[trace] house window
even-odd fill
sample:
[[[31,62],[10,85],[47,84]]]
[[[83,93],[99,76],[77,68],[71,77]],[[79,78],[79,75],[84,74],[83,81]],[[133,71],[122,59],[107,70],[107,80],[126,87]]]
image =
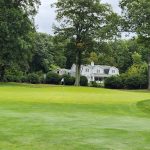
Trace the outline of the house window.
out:
[[[101,71],[99,70],[97,70],[97,73],[101,73]]]
[[[115,73],[115,70],[112,70],[112,73]]]
[[[94,77],[95,81],[103,81],[103,78],[99,77],[95,77],[95,79]]]
[[[89,72],[89,69],[86,69],[86,72]]]
[[[107,74],[109,74],[109,69],[104,69],[104,73]]]

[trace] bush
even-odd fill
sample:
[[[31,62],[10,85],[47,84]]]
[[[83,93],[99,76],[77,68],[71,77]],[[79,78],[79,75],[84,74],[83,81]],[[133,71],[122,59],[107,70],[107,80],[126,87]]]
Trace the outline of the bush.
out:
[[[48,71],[46,78],[46,83],[49,84],[59,84],[61,80],[61,78],[57,73],[49,72]]]
[[[123,84],[122,78],[119,76],[113,76],[106,78],[104,84],[105,88],[119,89],[123,88],[124,87]]]
[[[33,84],[37,84],[40,83],[40,78],[38,74],[34,73],[32,73],[28,74],[28,75],[27,79],[28,77],[28,82]]]
[[[130,89],[138,89],[147,88],[147,77],[143,75],[144,76],[140,75],[131,75],[133,76],[128,76],[126,80],[125,81],[125,88]]]
[[[44,74],[40,76],[40,81],[43,85],[44,84],[46,83],[45,79],[46,81],[45,76]]]
[[[4,77],[4,81],[7,82],[21,82],[21,77],[23,76],[23,72],[19,70],[20,69],[14,66],[11,67],[13,68],[6,69]]]
[[[80,79],[80,85],[83,86],[88,86],[88,81],[87,77],[83,76],[81,76]]]
[[[44,73],[41,71],[35,73],[39,76],[40,82],[41,83],[43,83],[44,85],[46,78],[46,74],[42,74]]]
[[[28,76],[27,75],[23,75],[21,78],[21,82],[24,83],[28,82]]]
[[[75,77],[71,77],[70,75],[63,75],[62,78],[64,78],[64,84],[67,85],[74,85],[75,81]]]
[[[148,76],[146,75],[142,75],[141,78],[141,88],[143,89],[147,89],[148,87]]]
[[[21,76],[9,75],[5,75],[4,81],[9,82],[21,82]]]
[[[143,62],[139,58],[135,60],[136,57],[134,59],[134,63],[128,70],[125,74],[124,83],[124,87],[130,89],[140,89],[147,88],[148,86],[148,75],[147,77],[148,73],[148,67],[147,63]],[[135,56],[137,56],[135,55],[139,56],[135,53],[134,57]]]
[[[130,76],[126,74],[122,74],[121,76],[113,76],[105,79],[105,84],[104,82],[105,88],[120,89],[122,88],[127,89],[143,89],[147,88],[148,85],[147,80],[147,76],[145,75],[138,75],[140,74],[130,75]]]
[[[90,84],[91,87],[98,87],[98,83],[97,85],[96,81],[91,81]]]

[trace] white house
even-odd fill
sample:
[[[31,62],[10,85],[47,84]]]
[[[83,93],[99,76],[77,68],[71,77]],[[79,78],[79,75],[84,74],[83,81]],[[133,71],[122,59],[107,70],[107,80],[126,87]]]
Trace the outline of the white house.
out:
[[[113,66],[97,65],[93,64],[95,63],[93,62],[92,61],[90,65],[81,65],[81,72],[80,72],[82,76],[86,76],[88,80],[89,84],[92,81],[97,81],[95,82],[99,83],[103,82],[105,78],[112,76],[114,76],[119,75],[119,71],[118,68],[117,68]],[[57,73],[61,75],[66,74],[70,74],[71,76],[75,76],[76,69],[76,65],[74,64],[73,64],[70,70],[66,69],[61,69],[57,70]]]
[[[82,65],[81,68],[81,74],[82,76],[86,76],[88,80],[88,82],[94,81],[99,82],[99,83],[104,81],[105,78],[112,76],[119,75],[119,69],[113,66],[98,65],[94,65],[94,61],[93,63],[92,61],[90,65]],[[75,76],[76,65],[74,63],[73,65],[70,72],[71,76]]]

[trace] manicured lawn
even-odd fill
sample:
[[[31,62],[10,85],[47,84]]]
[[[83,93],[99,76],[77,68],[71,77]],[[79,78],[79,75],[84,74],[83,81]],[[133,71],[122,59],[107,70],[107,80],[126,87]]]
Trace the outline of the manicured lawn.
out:
[[[41,85],[34,85],[0,84],[0,150],[150,150],[150,92],[146,91],[127,91],[103,89],[92,88],[55,86]]]

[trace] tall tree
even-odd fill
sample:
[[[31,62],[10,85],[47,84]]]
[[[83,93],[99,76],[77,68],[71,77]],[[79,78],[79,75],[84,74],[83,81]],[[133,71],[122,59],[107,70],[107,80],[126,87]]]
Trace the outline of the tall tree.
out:
[[[139,37],[146,46],[150,48],[150,43],[149,45],[150,37],[150,5],[150,1],[148,0],[122,0],[120,3],[121,7],[123,11],[123,17],[125,21],[124,24],[124,29],[126,29],[126,31],[136,32]],[[148,85],[148,89],[150,89],[150,50],[147,55],[148,55],[148,63],[149,69],[148,69],[149,74],[148,79],[149,84]]]
[[[24,70],[28,68],[28,61],[31,57],[31,52],[33,44],[34,31],[35,31],[33,22],[32,18],[35,14],[37,10],[37,6],[39,5],[39,0],[0,0],[0,75],[1,81],[4,77],[4,76],[6,68],[11,67],[14,63],[20,65],[24,66]]]
[[[105,40],[113,36],[117,28],[116,25],[118,21],[117,14],[113,13],[112,9],[111,8],[108,4],[103,4],[98,0],[58,0],[55,4],[57,11],[57,19],[60,23],[61,21],[61,26],[59,28],[55,28],[56,32],[57,32],[64,35],[68,38],[74,38],[76,49],[75,47],[76,63],[76,80],[75,85],[79,87],[80,79],[80,70],[82,62],[82,57],[90,48],[92,40]]]
[[[49,71],[49,69],[50,65],[54,63],[54,59],[53,44],[53,37],[47,34],[43,33],[37,33],[35,34],[34,47],[32,59],[30,66],[30,72],[37,71],[43,71],[45,73]]]

